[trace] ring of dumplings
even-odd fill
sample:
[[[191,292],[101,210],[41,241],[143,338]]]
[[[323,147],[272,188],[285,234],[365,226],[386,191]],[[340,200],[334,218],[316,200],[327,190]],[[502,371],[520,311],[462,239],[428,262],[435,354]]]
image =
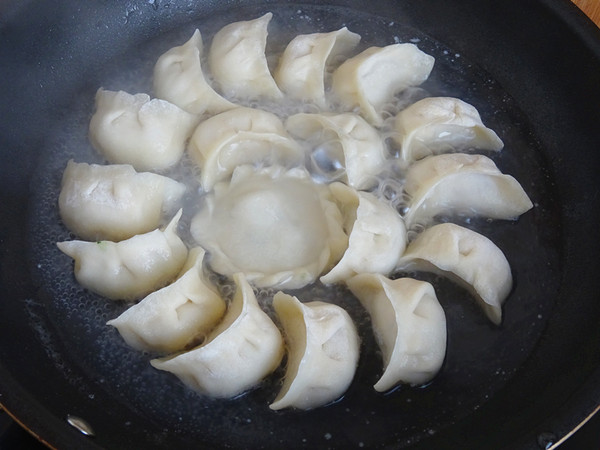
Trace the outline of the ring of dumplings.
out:
[[[513,286],[510,265],[502,251],[488,237],[453,223],[437,223],[436,216],[457,214],[513,221],[534,206],[517,180],[501,171],[488,156],[504,148],[496,133],[484,125],[476,108],[454,97],[429,97],[401,107],[397,96],[426,81],[436,61],[409,42],[357,50],[361,37],[345,28],[330,32],[299,35],[288,44],[272,74],[265,51],[271,12],[261,17],[229,24],[214,35],[207,57],[199,29],[188,41],[163,53],[154,65],[154,97],[99,89],[90,126],[90,142],[108,163],[100,165],[69,161],[64,174],[58,207],[64,224],[80,239],[57,243],[59,249],[74,260],[74,276],[82,286],[109,299],[130,301],[131,307],[109,322],[133,348],[159,355],[150,362],[156,369],[171,372],[197,392],[215,398],[232,398],[254,387],[286,361],[283,387],[270,406],[274,410],[285,408],[312,409],[340,399],[352,382],[359,360],[360,337],[350,315],[340,306],[310,298],[310,289],[289,294],[284,291],[318,284],[344,284],[368,312],[383,362],[381,378],[373,388],[384,393],[400,384],[421,385],[430,381],[441,368],[446,352],[446,317],[432,285],[403,275],[416,271],[436,272],[466,286],[493,324],[502,322],[502,306]],[[192,184],[163,175],[183,160],[195,163],[197,180]],[[195,200],[187,241],[182,238],[180,220],[186,194]],[[274,308],[265,308],[255,295],[260,288],[268,288]],[[281,102],[293,105],[289,114],[268,110]],[[234,296],[229,298],[217,281],[234,284]]]

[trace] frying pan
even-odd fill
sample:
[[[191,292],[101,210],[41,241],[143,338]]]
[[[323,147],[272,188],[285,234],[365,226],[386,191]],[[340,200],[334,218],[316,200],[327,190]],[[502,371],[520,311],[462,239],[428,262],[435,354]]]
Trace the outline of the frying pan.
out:
[[[459,1],[439,0],[292,2],[127,0],[56,1],[5,1],[0,4],[0,330],[0,403],[13,417],[49,446],[60,448],[487,448],[543,448],[555,443],[598,409],[600,402],[600,279],[597,275],[600,165],[600,31],[569,2],[555,0]],[[273,31],[282,41],[269,43],[272,52],[297,33],[334,30],[343,25],[362,35],[365,46],[411,41],[437,58],[433,74],[424,87],[430,94],[458,96],[478,108],[487,125],[496,130],[507,144],[496,164],[521,182],[536,206],[516,222],[480,221],[468,224],[487,235],[506,253],[515,277],[515,286],[505,306],[503,323],[498,328],[487,323],[465,291],[444,280],[431,278],[448,318],[448,355],[440,373],[426,388],[403,387],[384,395],[372,391],[382,363],[363,311],[348,305],[362,336],[361,358],[355,379],[342,401],[313,411],[269,411],[282,371],[268,378],[262,386],[235,400],[215,401],[198,396],[166,373],[158,373],[147,364],[151,355],[131,351],[105,323],[126,307],[116,302],[108,302],[81,289],[72,279],[72,263],[57,252],[54,242],[73,237],[61,226],[55,201],[66,160],[102,161],[87,143],[86,129],[97,87],[149,92],[151,67],[161,52],[184,41],[197,26],[207,37],[229,22],[257,17],[268,11],[274,12]],[[71,423],[82,418],[95,435],[87,436]]]

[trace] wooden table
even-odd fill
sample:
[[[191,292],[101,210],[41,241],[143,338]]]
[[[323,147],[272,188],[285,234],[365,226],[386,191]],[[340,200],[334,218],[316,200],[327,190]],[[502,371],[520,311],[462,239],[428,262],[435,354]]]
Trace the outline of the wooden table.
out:
[[[600,27],[600,0],[573,0],[573,2],[589,17]]]

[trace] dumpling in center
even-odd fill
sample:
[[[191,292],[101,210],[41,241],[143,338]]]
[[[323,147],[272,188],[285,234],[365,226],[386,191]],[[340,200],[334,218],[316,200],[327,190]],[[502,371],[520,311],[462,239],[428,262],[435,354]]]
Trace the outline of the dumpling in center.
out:
[[[299,288],[314,282],[319,275],[338,261],[347,246],[347,237],[342,228],[343,219],[339,210],[332,200],[327,186],[315,184],[303,169],[286,171],[280,167],[272,167],[258,171],[250,166],[241,166],[236,169],[230,183],[219,183],[212,194],[206,197],[206,203],[192,221],[191,230],[194,239],[209,252],[211,268],[221,274],[229,276],[237,272],[243,272],[249,281],[258,287]]]

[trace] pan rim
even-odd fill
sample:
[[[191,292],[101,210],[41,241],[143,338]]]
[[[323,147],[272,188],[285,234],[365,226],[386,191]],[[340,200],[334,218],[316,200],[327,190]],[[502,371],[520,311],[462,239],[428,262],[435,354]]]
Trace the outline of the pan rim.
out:
[[[579,15],[573,15],[573,10],[564,2],[556,0],[542,0],[541,3],[553,11],[568,12],[566,23],[571,24],[580,25],[585,24],[581,30],[576,32],[588,43],[594,47],[590,49],[600,58],[600,34],[597,27],[593,29],[589,27],[589,23],[585,22]],[[12,394],[8,388],[6,393],[2,392],[0,396],[0,403],[2,406],[7,405],[6,409],[12,416],[11,409],[11,401],[9,398]],[[585,417],[574,429],[578,428],[596,413],[600,407],[597,404],[592,413]],[[595,372],[591,373],[588,379],[592,378],[596,380],[600,378],[600,369],[596,368]],[[14,403],[15,405],[18,401],[15,397]],[[564,14],[558,17],[565,18]],[[39,433],[30,431],[35,435]]]

